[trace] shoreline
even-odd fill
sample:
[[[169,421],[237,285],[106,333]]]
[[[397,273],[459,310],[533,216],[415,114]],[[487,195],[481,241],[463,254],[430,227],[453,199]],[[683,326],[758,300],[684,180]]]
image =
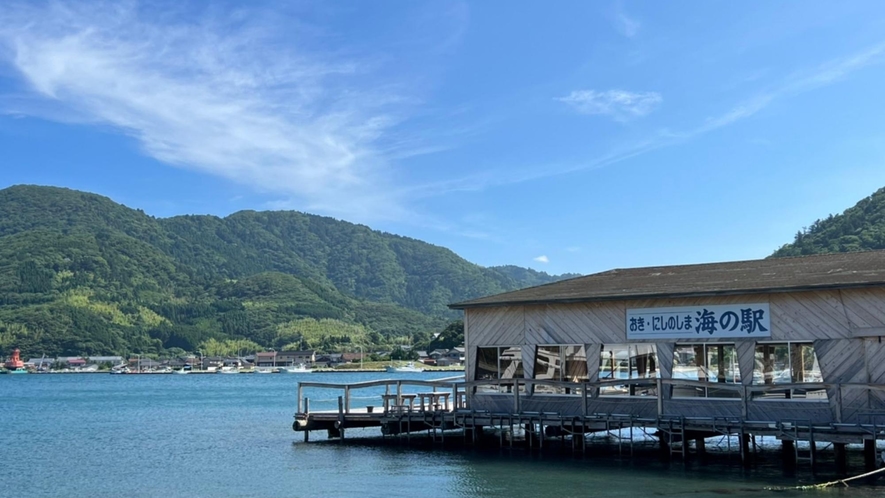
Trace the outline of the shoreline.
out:
[[[306,373],[385,373],[386,369],[317,369]],[[95,374],[111,374],[110,370],[101,370],[99,371],[58,371],[36,372],[28,372],[28,375],[72,375]],[[114,374],[115,375],[175,375],[175,372],[128,372],[130,373]],[[465,372],[463,368],[458,369],[426,369],[422,372],[413,372],[416,373],[453,372]],[[187,375],[202,375],[217,374],[221,372],[205,371],[189,371]],[[251,374],[256,373],[255,371],[244,371],[237,374]],[[275,373],[275,375],[299,375],[289,373],[285,374]]]

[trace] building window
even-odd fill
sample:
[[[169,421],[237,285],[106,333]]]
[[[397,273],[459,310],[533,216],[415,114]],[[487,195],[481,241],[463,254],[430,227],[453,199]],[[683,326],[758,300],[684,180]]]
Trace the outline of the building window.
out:
[[[522,353],[520,347],[478,347],[475,371],[475,377],[476,381],[486,380],[509,379],[524,379],[524,371],[522,363]],[[482,391],[488,392],[498,392],[502,391],[512,392],[512,384],[501,384],[494,386],[489,386]],[[520,386],[520,391],[524,391],[524,384]]]
[[[705,343],[703,344],[677,344],[674,351],[674,357],[672,378],[696,381],[712,384],[719,384],[723,386],[699,386],[675,385],[673,389],[673,397],[680,397],[740,398],[740,390],[736,388],[729,388],[724,386],[729,384],[736,386],[741,384],[740,370],[734,344],[719,344]]]
[[[600,387],[600,395],[656,395],[656,388],[654,383],[647,381],[659,375],[655,344],[636,343],[634,344],[606,344],[601,347],[599,366],[599,381],[606,381],[620,380],[627,381],[633,380],[638,382],[607,383]]]
[[[534,379],[576,383],[589,381],[586,352],[584,345],[543,345],[536,348],[534,375]],[[580,394],[580,389],[576,387],[556,386],[538,384],[534,385],[534,392],[539,393],[566,394]]]
[[[818,383],[822,382],[822,376],[812,343],[765,343],[756,345],[755,356],[755,362],[752,385],[757,386],[775,386],[779,384],[791,384]],[[814,399],[827,400],[825,389],[784,388],[753,392],[754,397],[769,399]]]

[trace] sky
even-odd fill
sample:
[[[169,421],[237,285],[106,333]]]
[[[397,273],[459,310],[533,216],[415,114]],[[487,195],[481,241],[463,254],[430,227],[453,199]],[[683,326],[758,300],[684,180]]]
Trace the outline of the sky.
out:
[[[589,273],[617,268],[765,258],[816,220],[842,211],[885,185],[885,5],[876,1],[729,2],[721,1],[650,2],[356,1],[277,2],[93,1],[52,2],[4,0],[0,15],[0,188],[18,184],[54,185],[97,193],[160,218],[190,213],[223,216],[242,210],[297,210],[341,219],[444,246],[480,266],[512,264],[552,273]]]

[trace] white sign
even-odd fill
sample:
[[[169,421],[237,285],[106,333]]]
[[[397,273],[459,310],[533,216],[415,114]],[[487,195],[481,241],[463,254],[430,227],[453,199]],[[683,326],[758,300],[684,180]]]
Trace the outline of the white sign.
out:
[[[626,327],[628,339],[679,339],[744,338],[771,337],[770,312],[768,303],[750,304],[690,306],[632,309],[627,309]]]

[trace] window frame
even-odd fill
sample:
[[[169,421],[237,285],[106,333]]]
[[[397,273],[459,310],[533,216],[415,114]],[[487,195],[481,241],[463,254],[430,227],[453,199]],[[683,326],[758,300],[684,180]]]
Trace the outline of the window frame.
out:
[[[569,360],[568,348],[578,348],[578,353],[583,352],[583,376],[579,377],[575,376],[573,382],[579,384],[589,382],[589,365],[587,359],[587,351],[588,349],[586,344],[573,344],[560,343],[556,344],[538,344],[534,345],[534,349],[535,355],[534,359],[532,379],[540,381],[563,382],[569,382],[568,375],[568,369],[569,361],[576,361],[574,360]],[[558,360],[558,378],[552,379],[538,379],[540,353],[541,348],[559,348]],[[533,384],[532,392],[538,394],[563,395],[577,395],[581,394],[581,388],[558,387]]]
[[[597,382],[609,382],[599,387],[597,396],[601,398],[626,398],[649,397],[657,396],[657,386],[648,386],[648,380],[660,378],[661,374],[657,348],[657,343],[649,342],[624,342],[622,343],[602,343],[598,352],[599,364],[597,368]],[[636,369],[638,373],[638,358],[647,355],[653,355],[649,358],[654,359],[654,367],[646,377],[632,377],[634,361],[637,365]],[[618,372],[623,368],[622,363],[626,360],[615,358],[613,354],[610,358],[605,358],[606,351],[627,350],[626,364],[628,378],[620,380],[613,375],[616,368]],[[630,356],[630,349],[634,346],[642,346],[650,348],[650,352],[643,355]],[[612,378],[605,378],[602,374],[606,372],[605,361],[610,361],[608,368],[612,373]],[[626,392],[609,392],[608,389],[618,388],[615,384],[622,384]],[[646,358],[646,367],[650,366]],[[624,382],[612,382],[616,380]]]
[[[477,359],[474,366],[474,379],[479,382],[486,380],[492,380],[496,381],[512,379],[522,380],[526,380],[524,362],[521,345],[502,346],[498,345],[491,345],[489,346],[476,346],[477,350],[476,355]],[[479,357],[482,356],[479,349],[496,350],[496,377],[492,378],[479,378],[479,370],[480,366]],[[517,371],[521,376],[507,377],[502,377],[502,353],[506,351],[515,349],[519,351]],[[501,383],[487,386],[481,390],[476,390],[474,393],[489,394],[512,393],[513,384]],[[519,393],[525,393],[525,384],[524,382],[519,385]],[[508,362],[507,367],[511,366],[512,362]]]
[[[723,400],[740,400],[740,391],[717,389],[717,386],[726,385],[741,385],[741,380],[735,380],[733,369],[730,383],[728,374],[721,378],[725,379],[720,383],[718,372],[715,376],[711,374],[709,363],[709,347],[731,346],[737,373],[741,375],[740,363],[737,357],[737,342],[718,341],[692,342],[680,342],[674,343],[673,352],[674,357],[670,375],[671,380],[687,380],[701,382],[708,385],[694,389],[695,396],[679,395],[675,385],[671,387],[671,398],[676,399],[698,399],[696,398]],[[678,378],[674,376],[677,364],[676,358],[680,348],[688,347],[693,349],[703,347],[704,365],[695,365],[695,368],[702,369],[708,373],[702,381],[699,374],[698,379]],[[733,393],[733,395],[725,396],[710,395],[711,391]],[[708,379],[717,379],[712,381]]]
[[[823,383],[823,377],[819,380],[810,380],[795,381],[794,374],[793,346],[810,346],[813,355],[812,364],[817,364],[817,372],[822,375],[819,362],[813,340],[786,341],[782,340],[765,340],[754,343],[754,366],[750,386],[755,387],[768,387],[768,391],[762,392],[753,390],[751,398],[755,401],[769,402],[773,401],[828,402],[828,397],[826,389],[813,389],[809,390],[798,388],[788,388],[776,389],[777,384],[818,384]],[[773,382],[769,384],[765,383],[765,369],[763,364],[761,373],[762,382],[756,383],[757,365],[756,361],[759,348],[767,346],[785,346],[787,350],[787,362],[789,366],[790,382],[777,382],[773,380],[777,377],[772,375]],[[819,393],[813,398],[808,398],[808,392]],[[784,397],[777,396],[780,392]]]

